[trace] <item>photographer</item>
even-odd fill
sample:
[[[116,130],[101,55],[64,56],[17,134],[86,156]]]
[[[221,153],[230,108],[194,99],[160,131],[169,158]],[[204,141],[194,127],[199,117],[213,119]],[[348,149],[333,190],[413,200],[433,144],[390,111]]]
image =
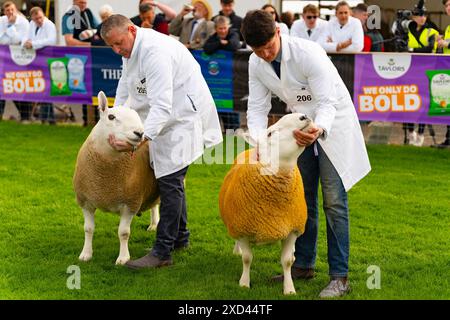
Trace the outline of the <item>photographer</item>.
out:
[[[435,29],[435,26],[429,21],[426,8],[424,6],[420,7],[416,7],[412,12],[412,20],[408,26],[409,31],[408,36],[408,51],[418,53],[435,53],[437,48],[438,41],[439,35],[439,31]]]
[[[408,25],[408,51],[416,53],[436,53],[437,46],[438,44],[439,32],[428,19],[427,11],[421,0],[412,12],[412,20]],[[424,139],[425,124],[419,124],[418,133],[414,130],[414,123],[408,123],[405,125],[408,132],[408,144],[420,147],[423,145]]]

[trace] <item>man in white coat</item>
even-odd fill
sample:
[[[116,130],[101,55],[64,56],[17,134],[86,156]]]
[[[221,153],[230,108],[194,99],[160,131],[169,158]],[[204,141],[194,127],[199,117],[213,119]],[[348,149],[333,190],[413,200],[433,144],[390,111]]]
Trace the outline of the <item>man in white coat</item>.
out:
[[[30,11],[31,22],[30,22],[28,36],[22,40],[22,46],[28,49],[38,50],[48,46],[55,46],[57,41],[57,33],[55,24],[46,17],[41,7],[33,7]],[[40,119],[44,124],[46,121],[50,124],[56,124],[53,107],[53,103],[40,103],[39,109],[40,111]],[[32,102],[22,102],[22,108],[27,104],[30,111],[32,108]]]
[[[327,26],[327,21],[320,19],[320,11],[318,7],[314,5],[310,4],[303,8],[302,19],[296,20],[293,24],[290,31],[290,35],[293,37],[297,37],[305,39],[316,42],[320,39]]]
[[[292,268],[293,279],[308,279],[314,277],[314,271],[318,230],[318,187],[320,179],[323,195],[323,205],[327,221],[328,256],[330,283],[320,294],[321,298],[342,296],[349,291],[348,276],[349,241],[348,206],[347,193],[350,188],[366,175],[371,169],[362,133],[351,97],[336,69],[320,45],[307,40],[280,35],[280,31],[267,13],[256,10],[248,13],[243,21],[242,33],[247,43],[254,51],[249,60],[249,93],[247,117],[250,134],[254,137],[258,135],[258,130],[266,128],[271,107],[271,97],[273,93],[283,100],[291,111],[302,113],[313,119],[316,127],[305,133],[299,130],[293,132],[298,144],[307,148],[298,159],[298,165],[302,176],[308,210],[308,218],[304,234],[297,238],[295,252],[295,262]],[[282,280],[282,276],[276,276],[274,280]]]
[[[344,1],[340,1],[336,6],[335,12],[336,16],[328,22],[326,29],[319,41],[323,48],[329,53],[333,53],[337,52],[342,53],[350,53],[361,52],[364,47],[364,31],[360,20],[351,16],[351,9],[348,3]]]
[[[150,253],[138,260],[130,261],[125,265],[133,269],[160,267],[172,264],[171,251],[178,248],[183,248],[189,246],[189,232],[187,228],[187,217],[184,184],[184,180],[189,165],[202,155],[205,147],[209,148],[222,142],[222,135],[218,116],[214,102],[199,65],[184,45],[172,38],[151,29],[138,28],[127,17],[120,15],[112,15],[103,24],[101,32],[104,40],[115,52],[123,57],[123,70],[116,94],[115,106],[126,105],[136,110],[144,123],[144,138],[150,141],[150,164],[154,169],[160,191],[160,219],[157,229],[156,241]],[[110,144],[120,151],[132,151],[132,146],[111,136]]]
[[[28,36],[22,40],[22,44],[25,48],[29,49],[33,49],[37,50],[47,46],[52,46],[56,45],[57,39],[56,29],[55,24],[46,17],[41,7],[33,7],[30,11],[31,20],[29,28]]]

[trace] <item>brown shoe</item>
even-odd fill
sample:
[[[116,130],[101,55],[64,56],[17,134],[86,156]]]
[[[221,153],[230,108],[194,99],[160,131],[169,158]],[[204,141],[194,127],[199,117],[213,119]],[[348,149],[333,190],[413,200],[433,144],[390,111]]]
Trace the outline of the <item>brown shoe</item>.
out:
[[[147,268],[158,268],[172,265],[173,263],[172,257],[166,260],[163,260],[150,253],[139,259],[135,260],[131,260],[129,261],[125,264],[128,268],[136,270]]]
[[[309,268],[305,269],[293,266],[291,268],[291,272],[292,278],[293,280],[300,279],[308,280],[313,278],[315,277],[315,273],[314,269]],[[284,280],[284,276],[282,273],[281,275],[277,275],[272,277],[271,280],[277,282],[283,282]]]

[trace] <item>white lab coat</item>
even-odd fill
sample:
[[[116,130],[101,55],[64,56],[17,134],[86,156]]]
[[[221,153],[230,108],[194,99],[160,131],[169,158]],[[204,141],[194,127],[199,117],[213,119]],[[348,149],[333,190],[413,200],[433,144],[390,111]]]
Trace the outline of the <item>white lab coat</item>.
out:
[[[144,123],[144,135],[152,140],[150,149],[151,159],[151,164],[155,171],[156,179],[178,171],[190,164],[202,155],[205,147],[209,148],[222,142],[222,134],[219,120],[215,104],[206,82],[202,76],[200,66],[185,46],[175,39],[150,29],[137,28],[137,34],[130,58],[123,58],[123,72],[117,89],[115,106],[123,105],[127,102],[128,106],[136,110]]]
[[[282,35],[281,81],[274,72],[272,65],[252,54],[249,63],[249,77],[248,126],[251,135],[257,134],[257,130],[267,128],[268,114],[271,108],[271,93],[275,94],[286,103],[291,111],[303,113],[314,120],[315,124],[325,130],[325,136],[318,141],[339,174],[347,191],[368,173],[371,169],[363,136],[354,105],[347,89],[334,66],[322,48],[314,42]]]
[[[6,15],[0,17],[0,44],[11,45],[16,45],[21,44],[22,40],[28,36],[28,32],[29,24],[28,20],[20,14],[17,14],[16,20],[13,25],[9,25],[8,19]]]
[[[284,34],[289,35],[290,32],[288,26],[284,23],[280,22],[276,22],[277,27],[281,28],[280,29],[281,34]]]
[[[324,33],[327,26],[328,22],[319,18],[318,18],[316,22],[316,24],[315,28],[311,29],[312,31],[310,37],[307,32],[308,29],[303,19],[294,21],[294,22],[291,28],[290,34],[292,37],[296,37],[306,39],[308,40],[317,42],[321,38],[323,33]]]
[[[31,40],[33,49],[37,50],[47,46],[52,46],[56,45],[57,37],[55,24],[47,18],[45,18],[42,27],[41,26],[36,33],[37,26],[34,21],[30,21],[29,28],[28,36],[22,40],[22,46],[27,40]]]
[[[336,52],[337,44],[352,39],[352,44],[348,47],[339,51],[341,53],[347,53],[362,52],[364,45],[364,31],[360,20],[354,17],[350,17],[346,25],[341,26],[337,18],[334,18],[329,21],[324,33],[323,33],[321,39],[320,37],[319,42],[326,52]],[[333,41],[328,42],[329,37]]]

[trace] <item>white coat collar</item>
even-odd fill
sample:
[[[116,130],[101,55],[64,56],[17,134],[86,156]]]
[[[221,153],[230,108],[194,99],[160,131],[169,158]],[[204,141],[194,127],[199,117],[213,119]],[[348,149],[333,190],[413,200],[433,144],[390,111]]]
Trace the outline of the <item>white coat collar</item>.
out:
[[[291,57],[289,44],[290,40],[290,37],[287,35],[281,35],[281,39],[282,39],[281,43],[282,53],[282,61],[289,61]]]
[[[140,27],[136,27],[137,31],[136,33],[136,37],[133,46],[132,51],[129,59],[127,60],[129,61],[133,60],[137,55],[142,41],[143,35],[143,31]]]

